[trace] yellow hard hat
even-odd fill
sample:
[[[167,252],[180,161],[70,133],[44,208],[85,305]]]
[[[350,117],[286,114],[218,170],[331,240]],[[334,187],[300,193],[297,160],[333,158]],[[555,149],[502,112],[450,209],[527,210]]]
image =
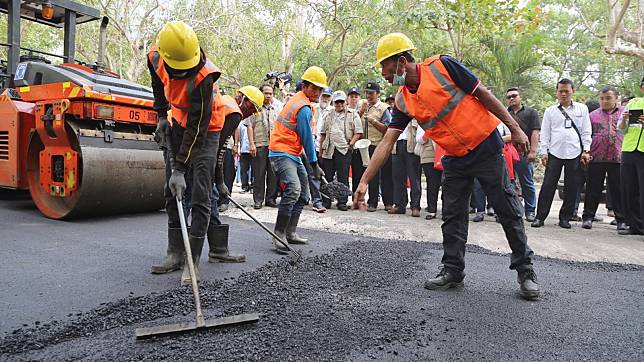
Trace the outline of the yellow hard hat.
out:
[[[159,54],[165,63],[170,67],[177,70],[186,70],[194,67],[200,62],[200,48],[198,39],[193,29],[182,21],[170,21],[164,25],[157,37],[157,45]]]
[[[399,33],[391,33],[384,36],[379,39],[376,51],[376,55],[377,61],[375,64],[378,68],[382,61],[394,55],[402,53],[406,51],[412,51],[417,49],[412,42],[405,34]]]
[[[323,88],[327,88],[327,77],[325,71],[321,68],[316,66],[312,66],[307,68],[303,74],[301,79],[309,82],[319,87]]]
[[[238,91],[248,98],[255,106],[259,111],[264,102],[264,95],[257,87],[250,85],[241,87]]]

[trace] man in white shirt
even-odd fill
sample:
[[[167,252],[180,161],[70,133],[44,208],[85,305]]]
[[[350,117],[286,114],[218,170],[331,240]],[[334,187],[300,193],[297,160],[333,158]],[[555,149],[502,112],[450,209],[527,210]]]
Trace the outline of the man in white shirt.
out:
[[[556,95],[559,103],[546,109],[544,114],[540,137],[541,158],[546,167],[543,183],[539,194],[536,218],[531,227],[541,227],[549,213],[562,168],[564,168],[564,201],[559,213],[559,227],[571,229],[570,220],[573,214],[578,184],[577,180],[581,165],[587,165],[591,158],[589,152],[592,139],[592,129],[587,106],[581,103],[573,102],[572,97],[575,91],[573,81],[564,78],[558,82]]]
[[[351,162],[353,146],[361,137],[363,132],[361,120],[356,110],[346,108],[346,94],[342,91],[336,91],[333,96],[333,109],[330,110],[322,121],[320,128],[321,135],[320,142],[321,162],[327,178],[329,181],[336,177],[338,181],[344,184],[348,187],[349,170]],[[349,198],[343,197],[338,200],[337,208],[342,211],[348,211],[347,202]],[[323,200],[325,208],[330,208],[332,200],[326,199],[323,195]]]

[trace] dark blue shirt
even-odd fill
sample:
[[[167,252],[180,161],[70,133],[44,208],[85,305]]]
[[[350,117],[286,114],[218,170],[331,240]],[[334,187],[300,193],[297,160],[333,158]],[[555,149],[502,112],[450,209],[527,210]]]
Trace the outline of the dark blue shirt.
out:
[[[443,167],[467,168],[478,161],[482,157],[487,157],[501,153],[503,148],[503,140],[496,128],[482,143],[463,157],[443,156]],[[455,59],[449,56],[441,55],[440,60],[447,70],[451,78],[457,86],[467,94],[472,94],[480,84],[480,80],[467,68]],[[394,106],[392,112],[392,120],[388,127],[393,129],[404,130],[412,118]]]

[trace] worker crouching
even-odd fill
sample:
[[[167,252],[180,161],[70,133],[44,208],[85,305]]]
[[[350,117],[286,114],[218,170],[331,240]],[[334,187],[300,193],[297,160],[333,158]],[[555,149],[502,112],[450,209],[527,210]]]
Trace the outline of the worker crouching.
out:
[[[308,241],[298,236],[296,230],[303,207],[309,202],[310,196],[307,171],[302,158],[304,153],[311,167],[313,177],[319,180],[325,175],[318,164],[314,140],[310,124],[313,110],[311,103],[318,99],[323,88],[327,87],[327,78],[323,69],[314,66],[308,68],[302,76],[302,89],[289,99],[278,117],[271,134],[269,146],[269,159],[277,177],[285,186],[278,209],[278,213],[274,231],[282,240],[292,244],[304,244]],[[278,253],[286,254],[289,250],[277,240],[273,240],[273,245]]]

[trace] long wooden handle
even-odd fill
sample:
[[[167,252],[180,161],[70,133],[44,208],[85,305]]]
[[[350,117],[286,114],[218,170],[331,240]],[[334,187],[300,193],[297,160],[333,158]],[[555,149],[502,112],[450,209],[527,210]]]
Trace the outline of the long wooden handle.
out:
[[[202,311],[200,301],[200,297],[194,263],[192,257],[191,249],[189,239],[185,217],[182,202],[179,198],[176,198],[182,232],[184,247],[185,248],[187,265],[190,273],[196,313],[196,322],[197,328],[204,327],[205,325],[205,320]]]

